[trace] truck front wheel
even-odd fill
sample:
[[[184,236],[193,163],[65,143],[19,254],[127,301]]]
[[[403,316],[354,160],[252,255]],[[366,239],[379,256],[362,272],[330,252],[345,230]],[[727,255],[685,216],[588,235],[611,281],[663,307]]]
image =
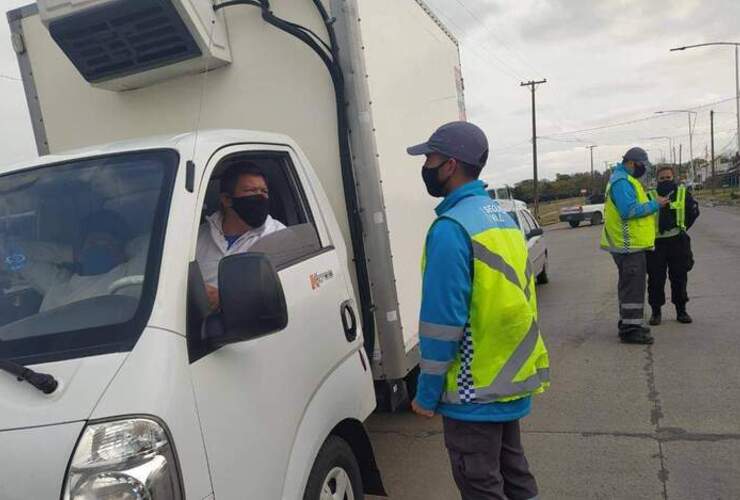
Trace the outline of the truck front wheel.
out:
[[[573,220],[568,222],[572,228],[575,228],[579,226],[580,222],[581,221]]]
[[[602,223],[603,218],[601,213],[599,212],[595,212],[597,213],[594,213],[591,219],[591,225],[598,225]]]
[[[336,436],[330,436],[323,445],[314,464],[310,474],[303,500],[362,500],[364,496],[360,468],[351,448],[346,441]]]

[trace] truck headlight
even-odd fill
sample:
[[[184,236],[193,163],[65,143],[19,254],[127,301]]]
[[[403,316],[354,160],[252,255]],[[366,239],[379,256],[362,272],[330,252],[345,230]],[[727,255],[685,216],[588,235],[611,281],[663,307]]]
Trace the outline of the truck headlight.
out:
[[[123,500],[182,500],[178,468],[172,445],[165,429],[156,421],[145,418],[132,418],[122,420],[91,424],[86,427],[73,455],[66,478],[63,500],[94,500],[98,499]]]

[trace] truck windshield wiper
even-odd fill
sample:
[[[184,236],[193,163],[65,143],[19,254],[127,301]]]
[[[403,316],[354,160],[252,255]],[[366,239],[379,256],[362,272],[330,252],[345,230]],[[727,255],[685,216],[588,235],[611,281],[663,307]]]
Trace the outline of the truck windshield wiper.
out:
[[[0,360],[0,369],[16,376],[19,382],[25,381],[45,394],[51,394],[58,388],[58,382],[52,375],[37,372],[20,364],[10,361],[4,360]]]

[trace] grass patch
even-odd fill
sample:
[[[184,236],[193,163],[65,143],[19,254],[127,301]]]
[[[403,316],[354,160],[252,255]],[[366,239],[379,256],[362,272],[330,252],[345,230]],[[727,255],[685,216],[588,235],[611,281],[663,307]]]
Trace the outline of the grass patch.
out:
[[[740,206],[740,191],[736,188],[717,188],[713,194],[710,189],[695,190],[692,195],[698,200],[704,203],[707,203],[721,205]]]
[[[584,204],[585,201],[583,197],[575,197],[577,198],[572,198],[543,203],[540,203],[539,208],[539,223],[544,226],[559,223],[559,213],[562,208],[572,206]],[[533,205],[528,206],[533,213],[534,210]]]

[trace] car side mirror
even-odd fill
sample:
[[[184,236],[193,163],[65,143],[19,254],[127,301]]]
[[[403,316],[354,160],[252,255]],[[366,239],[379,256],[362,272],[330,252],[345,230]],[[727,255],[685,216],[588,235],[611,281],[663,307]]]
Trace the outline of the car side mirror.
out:
[[[267,255],[259,253],[244,253],[224,257],[218,267],[218,285],[221,311],[205,317],[199,330],[190,343],[190,362],[192,363],[225,345],[251,340],[284,330],[288,323],[288,309],[280,278]]]
[[[530,239],[537,236],[541,236],[544,235],[544,230],[541,228],[533,228],[527,235],[527,239]]]
[[[283,288],[279,277],[269,258],[263,253],[245,253],[225,257],[220,261],[218,277],[221,312],[207,323],[216,323],[215,327],[208,325],[206,329],[209,344],[219,346],[249,340],[271,334],[285,329],[288,323],[288,312]]]

